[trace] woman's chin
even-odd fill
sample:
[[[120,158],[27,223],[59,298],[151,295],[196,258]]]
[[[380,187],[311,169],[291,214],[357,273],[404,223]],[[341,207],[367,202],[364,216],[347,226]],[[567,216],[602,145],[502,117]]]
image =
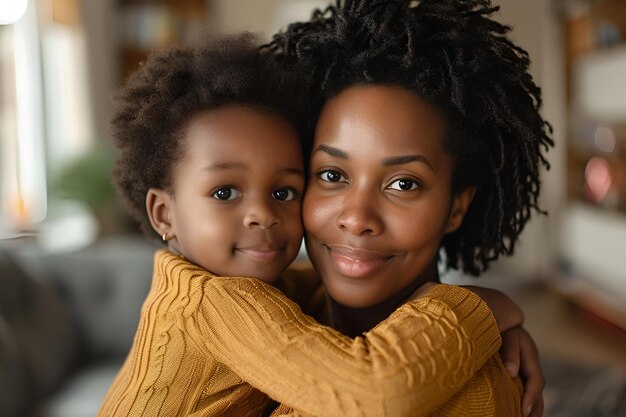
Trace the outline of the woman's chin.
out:
[[[326,290],[333,300],[345,306],[353,308],[366,308],[374,306],[381,303],[385,298],[385,296],[375,289],[368,286],[363,281],[358,282],[325,282]]]

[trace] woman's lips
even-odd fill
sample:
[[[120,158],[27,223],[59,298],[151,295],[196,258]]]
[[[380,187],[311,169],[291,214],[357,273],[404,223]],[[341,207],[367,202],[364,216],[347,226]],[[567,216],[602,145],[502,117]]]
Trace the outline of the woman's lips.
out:
[[[365,277],[387,262],[392,256],[382,254],[370,251],[341,246],[325,246],[328,250],[330,258],[336,270],[345,276],[356,278]]]

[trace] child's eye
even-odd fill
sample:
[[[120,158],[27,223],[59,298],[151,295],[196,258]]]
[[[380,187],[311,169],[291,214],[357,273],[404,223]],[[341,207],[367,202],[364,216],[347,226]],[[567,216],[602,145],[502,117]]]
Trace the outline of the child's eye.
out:
[[[223,201],[233,200],[240,197],[241,193],[234,188],[232,187],[222,187],[218,189],[212,194],[213,198]]]
[[[412,191],[420,188],[420,184],[414,180],[404,178],[406,179],[400,179],[395,181],[391,184],[389,186],[390,189],[402,191]]]
[[[296,191],[290,188],[281,188],[274,191],[273,191],[272,195],[274,199],[281,201],[292,201],[296,196]]]
[[[338,171],[332,170],[324,170],[318,174],[318,177],[322,180],[328,182],[336,182],[345,181],[345,177],[340,173]]]

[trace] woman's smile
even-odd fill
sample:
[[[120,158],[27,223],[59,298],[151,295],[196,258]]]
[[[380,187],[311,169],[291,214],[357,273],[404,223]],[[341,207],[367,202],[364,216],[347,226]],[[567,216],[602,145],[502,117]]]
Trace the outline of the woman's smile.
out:
[[[328,254],[333,265],[337,272],[349,277],[356,278],[365,277],[374,273],[381,267],[393,258],[393,256],[362,249],[345,246],[323,245],[327,250]]]

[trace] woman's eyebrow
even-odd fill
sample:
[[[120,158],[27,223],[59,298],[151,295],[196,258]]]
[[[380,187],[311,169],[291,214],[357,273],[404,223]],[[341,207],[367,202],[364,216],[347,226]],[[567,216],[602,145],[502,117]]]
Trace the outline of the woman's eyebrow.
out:
[[[422,155],[417,154],[413,155],[405,155],[386,158],[383,160],[382,165],[386,166],[399,165],[405,164],[413,162],[419,162],[427,165],[430,169],[434,171],[434,168],[430,162]],[[322,144],[315,149],[313,153],[321,151],[333,156],[344,159],[349,159],[349,154],[341,149],[327,145]]]
[[[430,163],[423,155],[415,154],[417,155],[405,155],[401,156],[391,157],[384,159],[382,163],[384,166],[399,165],[405,164],[413,162],[419,162],[423,163],[429,167],[434,171],[434,167]]]
[[[321,144],[323,145],[319,145],[314,151],[313,154],[320,151],[339,158],[345,159],[349,159],[349,154],[344,151],[338,148]]]

